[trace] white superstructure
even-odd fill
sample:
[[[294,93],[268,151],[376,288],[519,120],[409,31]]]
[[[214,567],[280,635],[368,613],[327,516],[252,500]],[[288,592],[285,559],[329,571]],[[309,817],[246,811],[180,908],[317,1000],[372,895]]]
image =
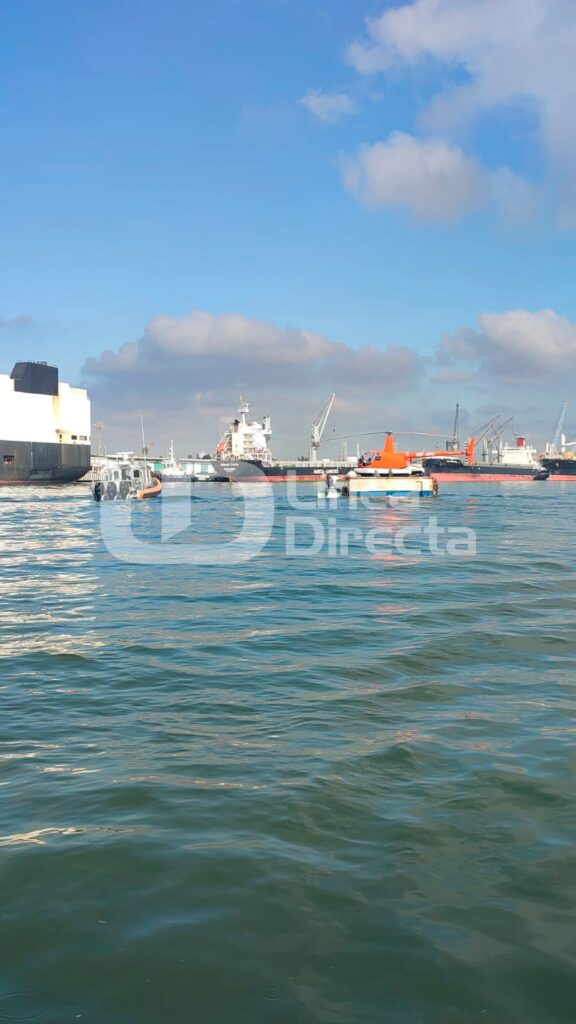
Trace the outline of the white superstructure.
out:
[[[514,445],[500,442],[494,447],[485,446],[485,461],[491,464],[497,464],[510,467],[526,467],[536,469],[541,467],[537,451],[536,449],[526,443],[525,437],[518,436]]]
[[[90,443],[90,402],[86,389],[73,387],[65,383],[59,383],[57,395],[30,393],[15,390],[16,381],[6,374],[0,374],[0,439],[5,441],[73,444],[86,445]]]
[[[258,460],[265,464],[270,464],[272,460],[272,454],[268,446],[271,436],[271,420],[269,416],[265,416],[262,421],[248,421],[247,417],[250,409],[250,404],[244,400],[241,395],[237,416],[222,436],[216,451],[216,457],[220,459],[234,458],[246,460]]]

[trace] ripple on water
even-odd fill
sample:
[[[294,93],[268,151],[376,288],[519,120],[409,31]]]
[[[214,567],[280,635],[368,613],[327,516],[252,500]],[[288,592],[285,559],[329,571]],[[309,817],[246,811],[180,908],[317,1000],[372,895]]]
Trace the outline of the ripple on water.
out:
[[[2,492],[1,597],[0,845],[3,857],[0,1019],[155,1024],[161,1020],[359,1024],[572,1024],[576,973],[573,947],[576,730],[573,660],[575,598],[572,523],[576,488],[488,486],[445,488],[433,511],[441,525],[468,525],[477,532],[478,557],[454,560],[425,554],[375,559],[357,542],[348,558],[286,558],[283,548],[285,517],[293,512],[278,488],[275,530],[264,558],[228,567],[126,565],[110,557],[100,541],[97,509],[82,488]],[[228,528],[242,509],[239,495],[217,485],[197,488],[192,533],[201,538]],[[420,524],[429,507],[317,510],[312,499],[301,513],[363,528]],[[157,505],[137,518],[142,536],[158,537],[160,509]]]

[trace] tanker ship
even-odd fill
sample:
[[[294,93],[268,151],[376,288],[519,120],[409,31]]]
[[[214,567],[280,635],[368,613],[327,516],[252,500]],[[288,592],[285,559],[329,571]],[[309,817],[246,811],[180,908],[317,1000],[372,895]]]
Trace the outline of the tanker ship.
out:
[[[17,362],[10,375],[0,373],[0,484],[52,484],[73,482],[84,476],[90,470],[90,403],[86,390],[59,382],[58,368],[42,362]]]

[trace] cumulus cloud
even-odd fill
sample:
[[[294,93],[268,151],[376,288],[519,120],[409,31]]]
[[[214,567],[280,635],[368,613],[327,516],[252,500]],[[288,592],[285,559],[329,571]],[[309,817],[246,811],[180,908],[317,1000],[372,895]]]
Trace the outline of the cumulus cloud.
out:
[[[172,436],[182,454],[214,447],[236,408],[240,392],[252,402],[255,415],[273,414],[273,450],[280,457],[306,453],[311,424],[332,390],[338,397],[323,444],[329,445],[332,430],[338,435],[374,430],[426,430],[437,424],[448,437],[455,403],[488,403],[493,410],[515,412],[526,430],[537,428],[539,419],[532,409],[545,381],[544,424],[547,430],[550,402],[560,402],[576,376],[576,324],[552,310],[517,310],[481,313],[476,326],[465,327],[439,340],[436,351],[424,356],[408,345],[392,344],[355,347],[297,327],[287,327],[233,313],[221,315],[199,310],[182,317],[158,316],[148,324],[141,338],[87,360],[83,375],[92,395],[94,418],[105,422],[105,443],[122,448],[138,447],[139,412],[144,412],[149,440],[156,440],[155,451],[165,450]]]
[[[387,9],[381,16],[368,18],[366,22],[366,39],[353,43],[348,50],[349,61],[362,73],[371,73],[388,69],[400,63],[413,62],[428,56],[443,62],[461,63],[472,76],[481,77],[498,70],[490,67],[492,56],[505,50],[506,55],[524,53],[538,35],[546,28],[555,34],[561,25],[566,25],[569,5],[561,0],[412,0]],[[501,75],[508,74],[503,68]]]
[[[576,161],[576,136],[573,130],[573,97],[576,80],[576,23],[573,0],[413,0],[387,9],[381,16],[367,19],[365,37],[348,47],[348,59],[360,74],[413,69],[424,62],[442,71],[442,86],[424,113],[423,122],[427,130],[438,136],[449,136],[452,131],[473,123],[480,115],[498,108],[521,108],[535,120],[555,178],[563,220],[572,226],[576,219],[576,189],[572,183]]]
[[[385,141],[361,147],[355,157],[344,157],[342,167],[346,186],[366,205],[374,207],[393,205],[405,207],[422,219],[432,221],[450,221],[471,210],[485,204],[490,199],[490,180],[478,164],[464,155],[460,149],[441,140],[419,140],[408,134],[395,132]]]
[[[321,121],[333,124],[345,120],[354,114],[356,110],[356,103],[351,97],[344,93],[327,93],[311,90],[304,95],[299,101],[300,104]]]
[[[258,403],[261,412],[270,411],[270,403],[284,410],[284,421],[292,432],[302,430],[301,412],[306,409],[311,422],[329,392],[334,390],[342,400],[364,410],[390,405],[391,397],[415,388],[425,372],[425,361],[412,347],[390,344],[383,347],[367,345],[357,348],[296,327],[282,327],[235,313],[220,315],[198,309],[183,317],[158,316],[149,323],[140,339],[86,360],[83,371],[93,397],[97,416],[127,423],[132,410],[148,409],[151,417],[167,423],[185,418],[201,427],[201,444],[210,446],[214,440],[204,429],[209,422],[213,433],[229,419],[241,391]],[[293,396],[298,395],[298,415],[294,414]]]
[[[492,381],[500,379],[512,382],[521,378],[531,377],[536,380],[542,377],[572,378],[576,377],[576,324],[550,309],[534,312],[521,309],[499,313],[485,312],[479,318],[479,329],[464,328],[443,339],[440,350],[442,367],[439,372],[444,375],[450,368],[446,363],[476,364],[478,374]]]
[[[196,383],[213,385],[215,378],[226,386],[244,386],[246,382],[266,382],[271,386],[283,386],[291,380],[303,380],[319,374],[329,382],[367,385],[367,381],[403,383],[412,381],[420,368],[419,357],[412,348],[389,345],[383,349],[372,346],[353,348],[343,343],[330,340],[319,334],[292,327],[283,327],[237,314],[218,315],[197,309],[184,317],[159,316],[148,324],[141,340],[123,345],[117,352],[107,350],[97,359],[88,359],[83,370],[91,378],[121,378],[127,375],[148,378],[155,384],[165,378],[173,380],[176,373],[186,370],[194,375]]]

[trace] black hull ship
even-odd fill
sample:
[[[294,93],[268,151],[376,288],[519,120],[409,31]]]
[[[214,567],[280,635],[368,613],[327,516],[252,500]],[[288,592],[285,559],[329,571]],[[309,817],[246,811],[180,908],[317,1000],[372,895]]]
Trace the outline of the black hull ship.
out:
[[[269,449],[269,442],[272,434],[270,417],[266,416],[260,421],[248,420],[249,404],[241,397],[237,415],[222,436],[212,463],[215,473],[213,480],[227,482],[309,482],[324,481],[327,475],[345,475],[356,464],[356,460],[317,460],[317,453],[325,426],[335,398],[334,393],[312,426],[310,449],[310,457],[288,461],[276,460]]]
[[[58,484],[74,482],[84,476],[90,469],[90,404],[86,390],[59,382],[58,368],[43,363],[17,362],[10,375],[0,375],[0,484],[8,485],[27,484]]]
[[[289,463],[277,462],[266,463],[259,460],[239,459],[215,459],[213,463],[216,474],[214,480],[225,482],[261,482],[277,483],[293,481],[298,482],[307,482],[324,481],[327,474],[338,475],[344,475],[351,469],[350,465],[329,464],[324,461],[316,464],[300,462]]]
[[[544,465],[539,467],[503,465],[496,463],[474,463],[468,464],[459,460],[441,457],[437,458],[423,458],[424,467],[440,481],[448,482],[452,481],[467,482],[496,482],[525,480],[530,481],[548,479],[550,472]]]
[[[543,457],[542,462],[544,466],[548,471],[551,477],[561,480],[574,481],[576,478],[576,458],[561,457]]]

